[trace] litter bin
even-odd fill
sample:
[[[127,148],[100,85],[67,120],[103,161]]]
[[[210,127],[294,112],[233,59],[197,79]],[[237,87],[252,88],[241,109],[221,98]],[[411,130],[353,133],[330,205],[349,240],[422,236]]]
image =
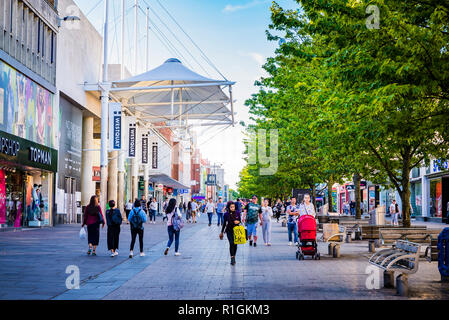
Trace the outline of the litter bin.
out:
[[[449,282],[449,228],[445,228],[439,235],[438,238],[438,268],[441,275],[441,278],[442,282]]]
[[[385,206],[379,206],[374,210],[370,212],[370,224],[373,225],[385,225]]]

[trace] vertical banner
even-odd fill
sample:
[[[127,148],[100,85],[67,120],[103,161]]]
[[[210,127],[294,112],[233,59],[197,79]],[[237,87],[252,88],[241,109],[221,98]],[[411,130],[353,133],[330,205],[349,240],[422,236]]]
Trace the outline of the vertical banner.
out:
[[[134,117],[128,117],[127,120],[128,126],[127,130],[128,158],[135,158],[136,156],[136,151],[137,135],[137,131],[136,118]]]
[[[6,184],[5,179],[6,179],[4,171],[0,169],[0,224],[5,224],[6,222]]]
[[[158,169],[158,144],[157,142],[153,142],[152,145],[152,169]]]
[[[148,164],[148,134],[142,134],[142,160],[142,164]]]
[[[109,137],[110,147],[109,145],[110,150],[122,150],[122,108],[120,103],[109,103]]]

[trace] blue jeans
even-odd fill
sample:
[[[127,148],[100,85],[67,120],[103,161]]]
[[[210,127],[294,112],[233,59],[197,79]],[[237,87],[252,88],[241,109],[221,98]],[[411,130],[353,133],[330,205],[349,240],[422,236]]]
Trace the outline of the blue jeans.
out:
[[[156,215],[157,211],[152,209],[150,209],[149,217],[149,221],[154,221],[155,223],[156,219]]]
[[[354,208],[349,209],[351,210],[351,215],[355,215],[355,208]]]
[[[288,230],[289,242],[292,242],[292,232],[294,235],[294,241],[295,243],[298,242],[298,238],[297,227],[296,223],[287,223]]]
[[[179,241],[180,231],[175,231],[175,230],[173,226],[168,226],[168,230],[169,240],[167,244],[167,248],[170,248],[172,243],[173,243],[173,238],[175,238],[175,252],[178,252],[179,245]]]
[[[223,225],[224,222],[223,217],[223,213],[217,213],[217,217],[218,221],[217,222],[217,226],[222,225]]]
[[[213,224],[212,223],[213,212],[208,212],[207,215],[208,215],[209,223],[209,224]]]

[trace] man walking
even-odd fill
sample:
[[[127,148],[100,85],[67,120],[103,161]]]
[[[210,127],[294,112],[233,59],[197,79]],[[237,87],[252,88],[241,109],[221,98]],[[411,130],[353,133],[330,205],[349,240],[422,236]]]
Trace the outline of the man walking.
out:
[[[243,220],[247,226],[247,230],[249,245],[252,246],[253,242],[252,237],[254,237],[254,247],[258,246],[257,245],[257,225],[260,219],[262,225],[263,219],[261,206],[257,204],[257,196],[253,194],[251,202],[246,205],[244,209]]]
[[[209,197],[209,201],[206,205],[205,210],[208,216],[209,222],[209,226],[211,226],[212,222],[212,218],[215,212],[215,208],[214,204],[211,197],[210,199]]]
[[[156,224],[156,217],[158,206],[158,204],[156,198],[153,198],[149,205],[149,213],[150,223]]]
[[[294,241],[296,246],[298,243],[297,222],[297,217],[299,216],[299,212],[300,206],[296,204],[296,198],[292,196],[291,200],[291,204],[287,206],[287,211],[288,219],[287,223],[288,231],[289,242],[289,246],[293,245],[292,238],[292,232],[294,235]]]
[[[222,202],[222,197],[219,197],[219,200],[216,207],[217,219],[217,226],[219,226],[223,224],[223,216],[224,212],[223,211],[225,208],[226,204]]]
[[[148,214],[147,210],[148,212],[147,207],[147,202],[143,194],[140,201],[141,203],[141,209],[145,212],[146,216]]]

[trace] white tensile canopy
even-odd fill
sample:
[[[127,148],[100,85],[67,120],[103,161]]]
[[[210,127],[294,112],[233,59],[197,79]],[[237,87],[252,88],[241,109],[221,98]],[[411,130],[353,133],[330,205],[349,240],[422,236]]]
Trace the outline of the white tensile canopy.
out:
[[[209,125],[234,124],[234,118],[232,96],[232,85],[236,83],[225,80],[215,80],[204,77],[187,68],[177,59],[167,59],[164,64],[152,70],[130,78],[113,82],[109,93],[114,99],[121,102],[124,108],[132,114],[138,115],[139,119],[152,123],[161,122],[169,122],[171,126],[176,126],[174,121],[179,120],[179,126],[187,126],[188,120],[210,120]],[[222,90],[229,86],[229,98]]]

